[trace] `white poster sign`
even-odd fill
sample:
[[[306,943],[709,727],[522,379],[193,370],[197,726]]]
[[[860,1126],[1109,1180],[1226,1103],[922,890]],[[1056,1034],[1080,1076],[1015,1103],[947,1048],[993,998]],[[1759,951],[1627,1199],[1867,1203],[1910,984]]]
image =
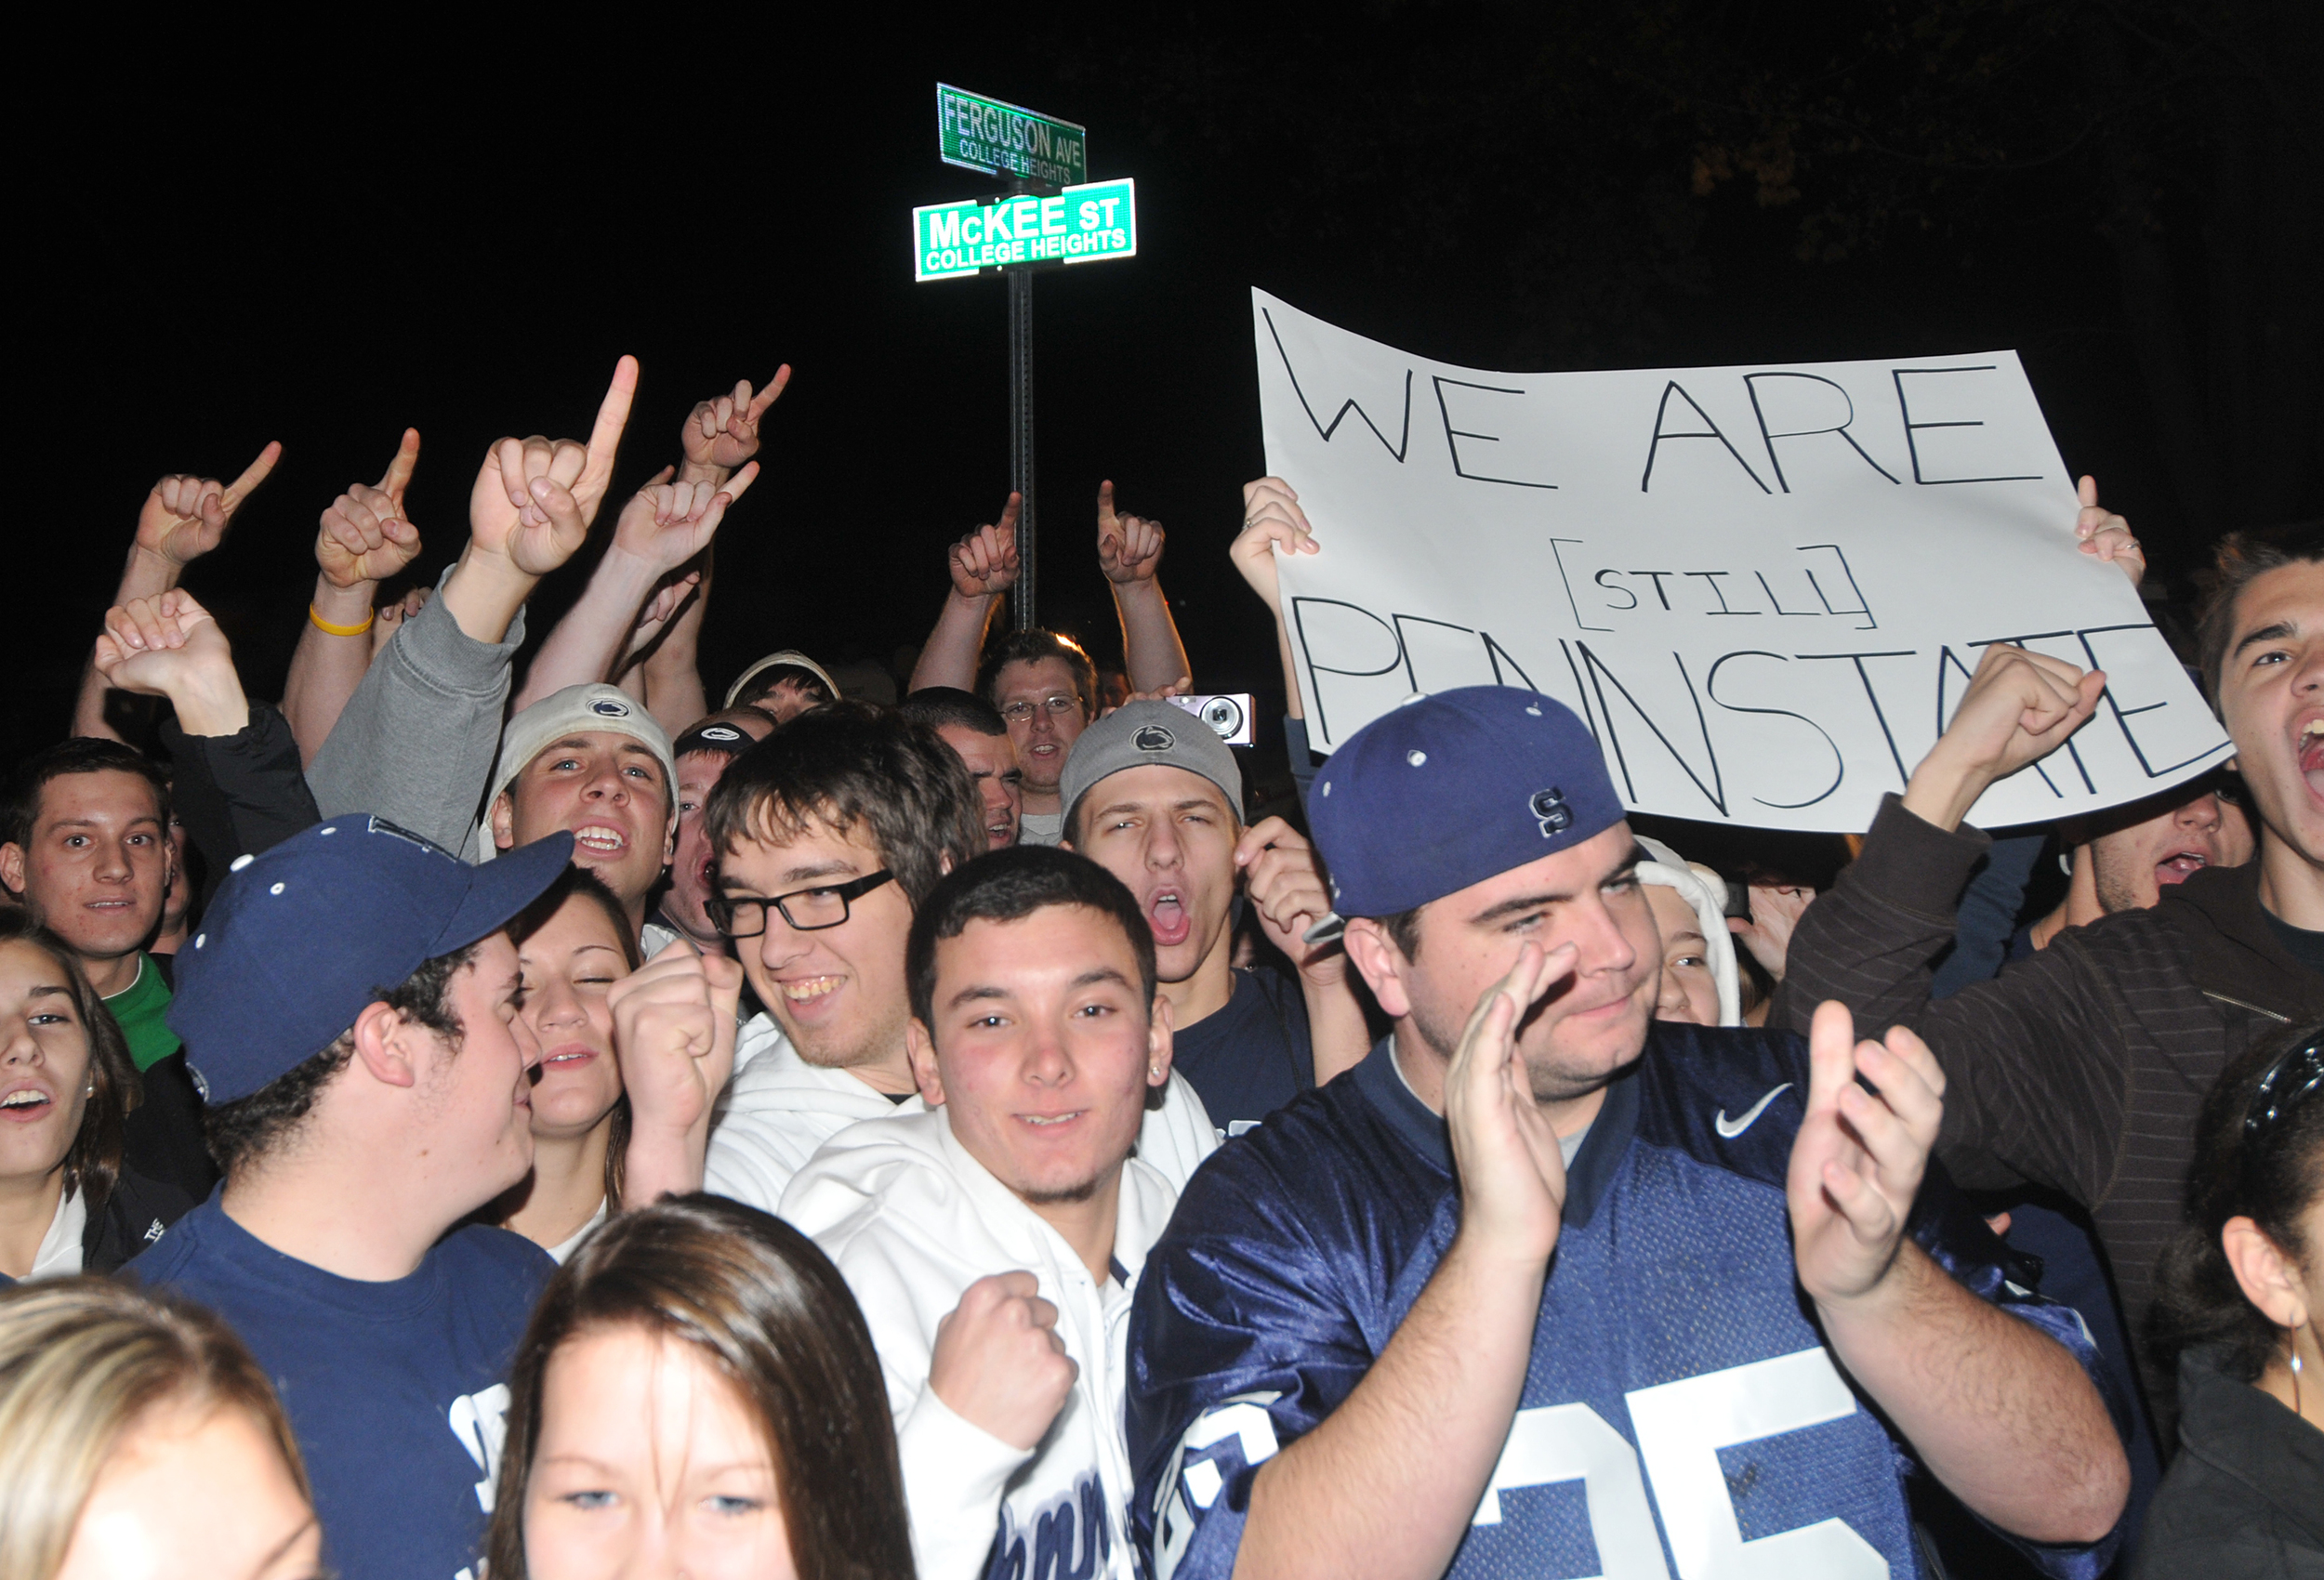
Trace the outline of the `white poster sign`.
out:
[[[1267,466],[1297,489],[1323,552],[1277,560],[1312,744],[1324,753],[1412,693],[1488,683],[1533,686],[1587,719],[1632,810],[1749,826],[1860,832],[1936,739],[1987,644],[2014,641],[2109,677],[2099,712],[2060,752],[1990,789],[1972,816],[1987,828],[2047,821],[2152,796],[2225,759],[2231,748],[2119,569],[2078,551],[2075,491],[2014,352],[1831,363],[1529,375],[1480,372],[1417,358],[1348,333],[1255,290],[1254,316]]]

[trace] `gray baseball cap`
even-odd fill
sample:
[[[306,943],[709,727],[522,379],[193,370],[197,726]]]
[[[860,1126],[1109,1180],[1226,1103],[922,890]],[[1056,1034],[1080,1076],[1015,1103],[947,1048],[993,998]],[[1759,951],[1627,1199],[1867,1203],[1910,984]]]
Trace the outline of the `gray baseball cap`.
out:
[[[1155,764],[1186,770],[1219,786],[1239,821],[1243,814],[1243,783],[1232,748],[1196,716],[1161,699],[1128,703],[1085,729],[1071,748],[1060,783],[1061,803],[1065,811],[1064,826],[1070,834],[1082,797],[1106,777],[1128,770]]]

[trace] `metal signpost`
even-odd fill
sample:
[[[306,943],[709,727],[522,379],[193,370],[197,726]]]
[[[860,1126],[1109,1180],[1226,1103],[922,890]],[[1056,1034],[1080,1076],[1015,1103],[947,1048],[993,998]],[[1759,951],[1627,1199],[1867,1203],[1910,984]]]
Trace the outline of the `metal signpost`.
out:
[[[994,272],[1007,275],[1010,332],[1011,485],[1022,500],[1017,533],[1020,570],[1013,600],[1016,629],[1034,627],[1037,597],[1032,309],[1034,270],[1135,255],[1137,244],[1133,181],[1088,181],[1086,128],[1076,125],[940,84],[937,89],[940,156],[944,163],[1004,178],[1006,190],[991,197],[925,206],[914,210],[915,278],[920,282]]]

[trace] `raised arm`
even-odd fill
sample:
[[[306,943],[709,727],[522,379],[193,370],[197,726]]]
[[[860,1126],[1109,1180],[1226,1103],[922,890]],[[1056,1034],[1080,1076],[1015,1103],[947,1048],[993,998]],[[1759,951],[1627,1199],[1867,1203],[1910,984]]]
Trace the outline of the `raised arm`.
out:
[[[1460,1226],[1444,1257],[1362,1382],[1327,1417],[1260,1467],[1233,1572],[1236,1580],[1439,1580],[1466,1532],[1506,1440],[1523,1390],[1550,1257],[1557,1243],[1567,1186],[1557,1139],[1535,1100],[1514,1034],[1520,1018],[1551,986],[1573,974],[1571,944],[1548,956],[1528,941],[1512,972],[1477,1006],[1446,1075],[1445,1112],[1461,1189]]]
[[[654,481],[640,491],[623,508],[610,544],[583,595],[545,641],[514,704],[520,709],[569,685],[603,681],[614,677],[633,650],[640,615],[687,562],[707,548],[728,507],[746,492],[759,474],[754,461],[722,483]]]
[[[282,444],[271,441],[231,486],[212,479],[176,474],[161,479],[146,497],[112,604],[119,609],[139,599],[156,598],[177,586],[186,566],[218,545],[236,512],[280,459]],[[86,665],[73,716],[72,734],[119,738],[105,718],[107,685],[93,663]]]
[[[1015,538],[1023,496],[1011,492],[997,522],[979,526],[950,547],[947,559],[952,586],[908,681],[907,693],[936,685],[973,691],[986,632],[1001,597],[1016,582],[1021,565]]]
[[[282,709],[297,742],[302,761],[311,763],[369,666],[374,652],[375,602],[379,584],[402,572],[421,550],[420,533],[404,513],[404,494],[419,455],[420,435],[407,428],[378,485],[351,484],[322,515],[315,548],[318,573],[308,614],[286,678]]]
[[[1121,625],[1127,675],[1133,692],[1155,692],[1191,679],[1192,669],[1157,576],[1166,538],[1160,522],[1116,511],[1112,481],[1102,481],[1098,498],[1098,551],[1101,567],[1110,585]]]
[[[1891,1029],[1884,1042],[1856,1041],[1848,1010],[1834,1002],[1817,1009],[1810,1039],[1811,1076],[1805,1113],[1791,1154],[1787,1191],[1799,1276],[1835,1355],[1939,1480],[1972,1510],[2005,1532],[2037,1543],[2086,1545],[2101,1541],[2117,1523],[2130,1490],[2129,1467],[2106,1405],[2077,1360],[2047,1334],[1981,1299],[1940,1268],[1905,1231],[1940,1125],[1946,1081],[1928,1046],[1908,1030]]]
[[[1372,1038],[1350,977],[1350,963],[1339,940],[1309,944],[1303,933],[1333,912],[1325,879],[1312,844],[1282,819],[1271,816],[1247,830],[1236,847],[1235,861],[1245,878],[1245,893],[1268,938],[1296,967],[1308,1016],[1314,1083],[1320,1086],[1363,1060]]]
[[[210,874],[205,902],[239,855],[260,852],[317,821],[315,806],[301,773],[296,745],[280,713],[245,698],[228,641],[210,615],[182,588],[111,610],[94,660],[111,685],[125,691],[165,697],[173,704],[175,719],[165,723],[161,733],[177,767],[171,805],[207,860]]]
[[[615,1049],[633,1119],[624,1165],[624,1206],[647,1205],[663,1195],[683,1194],[703,1189],[705,1159],[713,1107],[733,1072],[742,968],[724,956],[705,956],[681,938],[637,971],[611,985],[607,1003],[614,1019]]]
[[[324,816],[356,811],[376,813],[451,849],[465,848],[497,747],[512,658],[523,637],[520,613],[535,584],[577,551],[605,496],[638,375],[635,360],[625,356],[617,365],[588,444],[539,438],[500,441],[488,452],[470,494],[470,540],[431,599],[407,621],[366,673],[307,773]]]

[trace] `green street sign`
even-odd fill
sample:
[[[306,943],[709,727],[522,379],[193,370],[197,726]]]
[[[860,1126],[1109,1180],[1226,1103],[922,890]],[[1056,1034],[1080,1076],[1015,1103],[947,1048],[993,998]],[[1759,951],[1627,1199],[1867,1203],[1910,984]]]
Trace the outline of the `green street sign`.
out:
[[[968,275],[989,270],[1049,262],[1079,263],[1133,256],[1137,249],[1133,179],[1125,178],[1067,187],[1055,196],[1022,196],[982,203],[972,200],[914,209],[916,281],[925,281]]]
[[[937,87],[941,158],[944,163],[994,175],[1013,175],[1043,185],[1065,186],[1087,178],[1086,127],[941,84]]]

